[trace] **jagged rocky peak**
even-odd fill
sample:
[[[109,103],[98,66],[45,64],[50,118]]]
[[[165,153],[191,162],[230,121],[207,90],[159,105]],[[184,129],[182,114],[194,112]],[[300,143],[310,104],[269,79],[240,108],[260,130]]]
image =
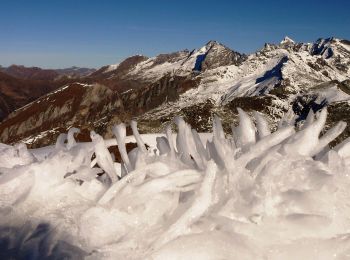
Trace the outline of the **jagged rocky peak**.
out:
[[[232,50],[224,45],[216,41],[212,40],[211,40],[204,46],[207,50],[201,66],[203,72],[204,71],[210,69],[214,69],[223,66],[236,65],[240,65],[247,57],[246,55]]]
[[[262,52],[263,53],[274,50],[278,48],[278,45],[277,45],[273,43],[265,43],[263,48],[261,50],[257,51],[256,55],[257,54],[258,54]]]
[[[265,53],[271,51],[282,48],[282,49],[291,50],[293,51],[294,50],[296,51],[302,48],[306,49],[305,48],[307,47],[302,46],[305,44],[301,43],[296,43],[294,40],[287,36],[286,36],[278,43],[265,43],[263,48],[259,51],[258,50],[257,54],[261,53]]]
[[[342,58],[343,60],[344,61],[350,59],[350,54],[349,41],[340,39],[333,37],[329,38],[325,39],[321,38],[316,41],[313,45],[311,50],[311,54],[314,55],[321,55],[323,58],[328,59],[332,57],[337,58]]]
[[[280,47],[284,49],[290,50],[294,50],[297,45],[294,40],[287,36],[286,35],[280,43],[279,43],[278,47]]]
[[[281,45],[286,44],[293,44],[296,42],[294,40],[287,36],[283,37],[285,38],[280,42]]]
[[[336,43],[335,38],[331,37],[333,38],[325,38],[327,39],[320,38],[314,43],[311,49],[310,53],[313,55],[320,55],[324,58],[327,59],[333,56],[334,52],[333,48],[332,47],[332,43]]]
[[[269,52],[274,50],[282,48],[283,49],[291,50],[296,49],[294,48],[298,46],[297,45],[294,40],[287,36],[285,36],[282,41],[279,42],[281,43],[265,43],[263,48],[259,51],[256,53],[259,54]]]
[[[211,40],[207,42],[206,45],[207,47],[211,48],[218,45],[221,46],[226,47],[224,45],[215,40]]]

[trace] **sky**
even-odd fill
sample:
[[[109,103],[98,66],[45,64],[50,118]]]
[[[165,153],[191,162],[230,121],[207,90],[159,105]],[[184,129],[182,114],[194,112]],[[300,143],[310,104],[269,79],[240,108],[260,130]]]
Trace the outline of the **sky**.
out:
[[[116,1],[108,0],[45,0],[0,0],[0,65],[7,66],[14,64],[47,68],[60,68],[76,66],[97,68],[107,64],[114,64],[133,54],[141,54],[148,56],[201,47],[210,40],[216,40],[237,51],[245,53],[251,53],[261,48],[265,42],[278,43],[287,35],[298,42],[312,42],[321,37],[334,37],[350,39],[350,0],[317,1],[311,0],[281,0],[277,1],[265,0],[256,1],[252,0],[237,1],[213,0],[209,1],[186,0],[139,1],[127,0]]]

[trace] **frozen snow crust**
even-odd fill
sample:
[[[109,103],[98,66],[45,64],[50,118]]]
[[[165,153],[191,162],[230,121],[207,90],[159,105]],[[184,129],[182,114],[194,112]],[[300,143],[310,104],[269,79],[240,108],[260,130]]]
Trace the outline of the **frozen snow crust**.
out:
[[[178,129],[177,134],[172,133],[170,126],[161,135],[142,135],[138,133],[136,122],[132,122],[133,137],[126,137],[125,124],[119,124],[112,129],[117,139],[105,140],[96,133],[91,132],[92,143],[76,143],[73,133],[80,131],[74,128],[59,137],[55,146],[29,150],[22,144],[11,146],[0,144],[0,258],[61,259],[65,257],[69,259],[303,259],[348,259],[350,255],[350,139],[331,149],[327,145],[345,129],[345,122],[340,122],[325,133],[321,134],[327,115],[326,109],[315,115],[311,112],[300,129],[295,129],[293,118],[283,117],[276,132],[271,134],[267,123],[262,114],[254,113],[252,117],[239,108],[240,124],[233,128],[232,137],[225,137],[219,117],[214,117],[213,134],[199,134],[180,118],[175,119]],[[106,148],[117,144],[124,163],[118,164]],[[127,155],[125,143],[131,141],[137,142],[138,146]],[[145,143],[152,145],[147,151]]]

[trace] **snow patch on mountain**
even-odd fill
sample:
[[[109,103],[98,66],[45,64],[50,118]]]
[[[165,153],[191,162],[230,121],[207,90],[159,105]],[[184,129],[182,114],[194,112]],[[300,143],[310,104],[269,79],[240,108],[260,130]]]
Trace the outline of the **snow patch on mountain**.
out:
[[[118,64],[114,64],[108,65],[108,66],[103,72],[103,73],[107,73],[113,71],[117,69],[120,63],[116,63]]]
[[[154,81],[158,80],[162,77],[167,74],[175,74],[181,76],[190,74],[194,71],[200,71],[200,65],[207,52],[209,48],[208,46],[204,46],[201,48],[193,51],[189,53],[184,51],[176,53],[176,57],[168,61],[161,63],[157,63],[160,57],[158,56],[150,58],[136,65],[136,66],[133,70],[129,72],[129,75],[139,78],[147,79],[150,81]]]

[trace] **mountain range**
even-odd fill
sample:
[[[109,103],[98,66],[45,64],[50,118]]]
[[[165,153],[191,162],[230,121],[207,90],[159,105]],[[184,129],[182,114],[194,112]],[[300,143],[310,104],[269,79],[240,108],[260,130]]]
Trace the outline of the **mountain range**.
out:
[[[82,68],[74,66],[69,68],[59,69],[44,69],[37,67],[26,67],[22,65],[12,65],[8,67],[0,67],[0,71],[16,78],[24,79],[41,80],[57,80],[64,77],[71,78],[79,78],[87,76],[96,71],[96,69],[90,68]]]
[[[336,38],[319,39],[312,43],[298,43],[286,37],[278,44],[266,44],[258,51],[248,55],[235,51],[216,41],[210,41],[202,47],[191,51],[186,50],[149,57],[137,55],[128,58],[118,64],[107,65],[97,70],[74,68],[63,70],[46,70],[38,68],[26,68],[22,66],[11,66],[7,68],[0,67],[0,120],[0,142],[6,143],[25,142],[32,148],[54,143],[58,135],[74,126],[80,128],[81,132],[77,136],[78,140],[85,141],[89,140],[89,131],[94,130],[105,137],[112,137],[111,125],[136,119],[141,132],[159,132],[177,116],[182,116],[198,131],[208,131],[211,127],[214,113],[222,118],[224,130],[229,133],[231,129],[230,121],[236,121],[239,107],[249,112],[258,111],[264,113],[273,128],[281,127],[276,124],[282,117],[282,123],[293,120],[296,125],[305,120],[310,109],[315,113],[324,107],[328,107],[329,116],[326,129],[341,119],[350,124],[350,41]],[[340,140],[350,136],[349,126],[339,139]]]

